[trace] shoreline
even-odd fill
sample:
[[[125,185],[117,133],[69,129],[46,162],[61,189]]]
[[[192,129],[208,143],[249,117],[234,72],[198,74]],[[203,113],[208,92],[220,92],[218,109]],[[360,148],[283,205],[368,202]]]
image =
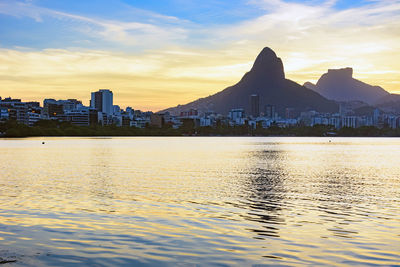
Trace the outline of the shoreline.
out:
[[[269,137],[273,138],[280,137],[289,137],[287,138],[293,137],[314,138],[316,137],[321,138],[328,138],[326,139],[333,138],[400,138],[400,136],[355,136],[357,135],[349,136],[345,135],[337,136],[326,136],[306,135],[308,136],[302,135],[83,135],[79,136],[75,135],[57,135],[35,136],[0,136],[0,140],[3,139],[16,139],[39,138],[120,138],[127,137],[125,138],[134,137],[186,137],[190,138],[203,137],[219,137],[223,138],[227,137],[232,138],[236,138],[240,137],[247,138],[252,137],[256,138],[263,137]]]

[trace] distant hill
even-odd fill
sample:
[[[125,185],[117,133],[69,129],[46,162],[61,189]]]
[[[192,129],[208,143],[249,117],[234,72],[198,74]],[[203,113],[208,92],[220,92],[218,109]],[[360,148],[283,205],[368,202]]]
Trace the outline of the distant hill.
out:
[[[381,98],[376,101],[376,104],[380,104],[391,103],[400,103],[400,94],[388,94]]]
[[[389,95],[389,93],[382,88],[378,86],[372,86],[363,82],[353,78],[353,68],[344,68],[342,69],[329,69],[327,73],[323,74],[318,81],[316,85],[309,82],[305,83],[304,86],[319,93],[323,96],[329,99],[339,101],[354,101],[358,100],[373,105],[380,99]]]
[[[260,98],[260,111],[264,111],[264,106],[268,104],[276,105],[276,109],[280,114],[284,114],[284,110],[289,107],[299,111],[310,109],[322,112],[338,112],[338,105],[333,101],[328,100],[316,92],[285,78],[284,69],[281,59],[277,57],[274,51],[266,47],[261,52],[257,57],[251,70],[245,74],[238,83],[208,97],[199,99],[193,102],[164,110],[176,115],[185,110],[193,108],[199,110],[199,112],[212,111],[226,115],[232,108],[244,108],[247,114],[249,114],[250,108],[249,96],[253,94],[258,94]]]
[[[375,106],[379,107],[381,109],[386,112],[390,112],[399,113],[400,111],[400,94],[390,94],[381,98],[376,102]]]

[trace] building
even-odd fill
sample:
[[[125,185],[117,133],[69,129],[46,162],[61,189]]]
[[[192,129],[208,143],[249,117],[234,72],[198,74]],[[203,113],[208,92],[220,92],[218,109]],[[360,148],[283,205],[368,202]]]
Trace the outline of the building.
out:
[[[232,125],[244,125],[245,123],[245,113],[244,109],[232,109],[229,113],[228,117],[229,117],[230,120]]]
[[[51,118],[56,117],[60,115],[62,115],[66,112],[70,111],[77,110],[83,107],[82,102],[76,99],[61,100],[49,99],[45,99],[43,102],[43,115],[47,118]]]
[[[398,123],[398,117],[393,115],[389,115],[385,116],[384,120],[384,124],[388,127],[393,128],[397,128],[400,126],[396,123]]]
[[[232,109],[229,113],[228,117],[232,120],[235,121],[238,119],[244,118],[245,116],[245,114],[244,109]]]
[[[340,127],[340,115],[338,114],[333,114],[329,119],[329,125],[333,126],[337,129],[341,128]]]
[[[21,99],[16,99],[6,98],[0,101],[0,107],[5,108],[7,109],[8,117],[8,119],[17,121],[17,122],[29,125],[29,117],[28,113],[31,105],[37,106],[37,102],[30,102],[30,104],[23,102],[21,102]],[[5,117],[5,112],[4,115]]]
[[[114,105],[113,108],[113,114],[120,114],[121,113],[121,109],[119,105]]]
[[[90,104],[91,108],[97,109],[99,112],[103,112],[109,116],[113,115],[114,108],[113,103],[113,92],[107,89],[101,89],[100,91],[94,92],[91,93],[91,97]]]
[[[48,117],[50,118],[59,116],[60,115],[64,114],[64,108],[62,104],[49,102],[50,101],[45,101],[44,104],[44,114]]]
[[[90,108],[89,111],[89,123],[90,125],[94,125],[99,124],[99,112],[95,109]],[[100,114],[102,114],[101,112]]]
[[[259,95],[255,94],[251,94],[253,95],[250,95],[250,115],[255,118],[258,117],[259,117],[260,113],[259,104],[260,106],[259,99]]]
[[[28,125],[30,126],[34,126],[36,122],[40,121],[42,118],[42,109],[35,104],[32,108],[31,106],[28,112]]]
[[[373,123],[376,127],[379,123],[380,119],[380,111],[379,109],[375,109],[373,112]]]
[[[276,113],[275,109],[276,110],[274,105],[271,105],[269,104],[265,106],[264,115],[266,118],[271,119],[272,119],[272,120],[276,118]]]
[[[0,107],[0,121],[3,120],[8,120],[9,118],[8,108],[4,107]]]
[[[357,126],[357,117],[355,116],[344,116],[346,117],[342,117],[342,127],[356,128]]]
[[[200,127],[208,127],[213,125],[213,120],[211,118],[207,117],[202,117],[204,118],[200,118]]]
[[[141,128],[145,128],[146,126],[149,122],[144,118],[139,117],[134,120],[131,120],[130,122],[130,126],[132,127]]]
[[[191,109],[187,111],[183,111],[180,113],[180,117],[183,118],[197,118],[198,116],[199,115],[197,110],[195,109]]]
[[[68,111],[63,114],[57,117],[63,121],[65,121],[72,123],[71,124],[79,126],[89,126],[90,122],[90,113],[88,109],[80,109],[82,110],[78,110]]]
[[[285,109],[285,115],[286,119],[295,119],[296,115],[295,114],[295,110],[296,109],[292,108],[289,107]]]
[[[122,125],[120,126],[126,127],[130,127],[131,119],[130,115],[127,112],[126,114],[122,114],[121,116],[122,120]]]
[[[150,125],[155,127],[162,128],[162,125],[163,127],[165,122],[164,118],[164,114],[151,114],[150,119]]]

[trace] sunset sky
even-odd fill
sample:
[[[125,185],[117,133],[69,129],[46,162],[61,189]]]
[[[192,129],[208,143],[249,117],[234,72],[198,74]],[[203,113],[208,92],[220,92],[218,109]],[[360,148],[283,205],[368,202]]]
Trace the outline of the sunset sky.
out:
[[[380,85],[389,92],[400,93],[400,0],[329,1],[237,0],[142,0],[88,0],[82,1],[60,0],[28,0],[24,1],[0,0],[0,96],[40,101],[44,98],[77,98],[88,104],[90,92],[102,88],[110,88],[114,93],[114,103],[123,107],[130,106],[136,109],[155,111],[191,101],[215,93],[236,82],[250,69],[257,54],[266,46],[272,48],[283,61],[287,77],[301,84],[307,81],[315,82],[329,68],[353,67],[355,78],[374,85]]]

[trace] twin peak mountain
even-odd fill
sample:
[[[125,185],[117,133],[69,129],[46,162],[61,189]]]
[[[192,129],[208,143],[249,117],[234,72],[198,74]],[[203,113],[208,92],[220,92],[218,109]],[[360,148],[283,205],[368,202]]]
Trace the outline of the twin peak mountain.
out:
[[[241,108],[245,109],[246,113],[250,113],[250,105],[249,96],[255,94],[259,95],[260,111],[266,105],[270,104],[275,105],[277,113],[283,114],[284,110],[289,107],[299,111],[313,110],[321,112],[328,112],[333,113],[339,110],[337,101],[341,101],[360,100],[370,104],[376,100],[390,94],[379,87],[368,85],[352,78],[352,69],[348,68],[339,70],[330,70],[322,76],[316,85],[307,82],[303,87],[295,82],[285,78],[284,67],[281,59],[277,57],[274,51],[266,47],[261,52],[257,57],[251,70],[245,74],[238,83],[210,96],[196,100],[190,103],[167,109],[161,112],[169,112],[177,116],[182,111],[193,109],[197,109],[200,113],[204,112],[211,111],[221,114],[228,114],[231,109],[237,108]]]

